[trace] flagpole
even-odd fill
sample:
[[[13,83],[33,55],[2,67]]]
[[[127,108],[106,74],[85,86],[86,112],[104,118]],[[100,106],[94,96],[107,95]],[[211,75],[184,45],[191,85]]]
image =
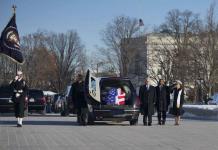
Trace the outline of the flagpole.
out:
[[[16,5],[12,5],[12,11],[14,16],[16,13],[16,7],[17,9]],[[15,75],[17,75],[18,67],[17,62],[15,62]]]

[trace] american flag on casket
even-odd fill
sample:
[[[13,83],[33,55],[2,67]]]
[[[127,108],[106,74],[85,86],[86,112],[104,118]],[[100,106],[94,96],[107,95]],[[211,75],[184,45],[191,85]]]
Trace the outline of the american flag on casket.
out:
[[[113,104],[120,105],[125,105],[125,97],[126,95],[124,91],[120,88],[116,89],[117,88],[114,88],[110,89],[107,95],[104,100],[105,101],[107,105],[115,105]]]

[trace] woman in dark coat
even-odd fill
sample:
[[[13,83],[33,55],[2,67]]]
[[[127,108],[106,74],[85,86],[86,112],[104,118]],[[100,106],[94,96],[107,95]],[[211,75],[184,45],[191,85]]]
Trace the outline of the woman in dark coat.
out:
[[[22,123],[24,116],[25,104],[25,100],[27,92],[27,86],[23,78],[22,72],[18,70],[17,75],[14,80],[10,84],[13,90],[13,92],[12,101],[14,102],[14,106],[15,116],[18,120],[17,125],[17,127],[22,127]]]
[[[158,115],[158,124],[161,125],[165,125],[166,117],[166,112],[167,112],[170,101],[169,96],[168,89],[165,85],[165,81],[162,79],[160,79],[159,82],[158,86],[156,88],[157,99],[156,102],[156,107]]]
[[[151,126],[152,124],[152,116],[154,113],[154,107],[156,100],[156,92],[155,87],[154,87],[150,85],[149,86],[148,79],[145,79],[145,84],[140,87],[139,93],[139,97],[141,101],[141,108],[143,116],[143,121],[144,125],[148,125]],[[148,123],[147,121],[148,119]]]
[[[173,114],[175,117],[175,125],[179,125],[180,119],[180,117],[182,114],[183,109],[182,108],[184,101],[184,91],[182,87],[182,83],[181,81],[177,81],[176,83],[176,87],[173,90]]]

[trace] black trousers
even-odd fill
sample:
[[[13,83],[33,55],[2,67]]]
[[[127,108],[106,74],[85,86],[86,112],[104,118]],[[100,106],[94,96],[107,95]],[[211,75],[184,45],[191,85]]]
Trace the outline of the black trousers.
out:
[[[81,118],[81,113],[82,109],[83,108],[79,107],[77,109],[77,123],[80,123],[81,119],[80,116]]]
[[[166,120],[166,111],[158,111],[158,123],[160,124],[164,124]]]
[[[24,103],[22,102],[15,102],[14,106],[15,116],[16,118],[20,117],[18,118],[24,118]]]
[[[152,115],[143,115],[143,121],[144,125],[151,124],[152,124]]]
[[[77,114],[77,123],[81,123],[81,119],[82,115],[87,114],[88,109],[86,108],[88,107],[78,107]]]

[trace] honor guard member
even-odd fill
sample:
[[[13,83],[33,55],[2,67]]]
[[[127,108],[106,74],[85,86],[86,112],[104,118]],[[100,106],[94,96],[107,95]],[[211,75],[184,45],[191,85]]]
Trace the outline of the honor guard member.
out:
[[[10,84],[13,90],[13,92],[12,101],[14,102],[14,106],[15,116],[17,119],[17,127],[22,127],[22,122],[24,117],[25,103],[25,99],[27,92],[27,86],[25,80],[23,79],[23,75],[21,71],[18,71],[16,76],[12,82],[10,83],[12,84]]]

